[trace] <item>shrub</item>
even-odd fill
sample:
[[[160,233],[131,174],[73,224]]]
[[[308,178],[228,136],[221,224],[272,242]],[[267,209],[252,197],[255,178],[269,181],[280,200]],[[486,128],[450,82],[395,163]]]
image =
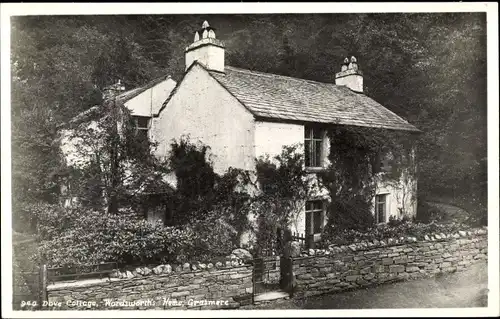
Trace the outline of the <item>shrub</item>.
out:
[[[299,216],[303,209],[304,202],[308,199],[312,189],[307,172],[303,169],[304,165],[304,159],[303,152],[299,151],[299,145],[292,145],[290,146],[284,146],[281,153],[271,158],[267,156],[256,159],[256,184],[259,191],[252,199],[249,208],[252,215],[257,219],[254,225],[256,252],[260,252],[264,250],[279,249],[279,247],[273,247],[272,243],[275,241],[277,229],[285,229],[289,226],[297,222]]]
[[[405,215],[401,218],[397,218],[393,216],[390,216],[389,220],[388,225],[392,227],[396,227],[400,225],[405,223],[414,221],[415,219],[408,216],[409,215]]]
[[[446,214],[444,211],[435,206],[429,205],[425,199],[423,198],[419,198],[418,200],[417,209],[416,220],[423,223],[428,223],[432,221],[442,221],[444,218]]]
[[[198,260],[209,260],[213,258],[230,254],[233,249],[237,248],[238,244],[239,235],[238,231],[227,222],[228,218],[224,216],[224,213],[231,213],[227,210],[222,209],[219,211],[210,211],[203,220],[197,220],[187,225],[186,228],[190,233],[195,234],[190,245],[184,247],[190,248],[183,252],[187,259],[195,258]]]
[[[65,209],[52,207],[44,211],[38,213],[41,218],[39,224],[41,241],[39,250],[42,257],[49,266],[61,266],[79,264],[92,264],[113,261],[123,265],[172,262],[177,263],[206,260],[220,256],[228,255],[236,246],[238,232],[224,221],[224,211],[212,212],[202,220],[196,220],[180,228],[146,221],[129,212],[121,214],[106,214],[101,212],[82,209]]]
[[[166,227],[157,223],[150,223],[144,220],[138,220],[118,215],[105,214],[94,211],[85,211],[77,215],[74,209],[71,213],[75,217],[70,228],[54,230],[54,235],[42,241],[40,248],[42,256],[50,266],[56,266],[114,261],[123,264],[154,262],[165,260],[175,260],[177,247],[185,247],[189,242],[191,233],[171,227]]]
[[[341,201],[339,197],[329,205],[329,217],[328,224],[332,226],[327,229],[338,229],[342,230],[347,229],[352,229],[360,231],[363,231],[368,229],[374,225],[374,218],[371,209],[371,203],[364,200],[363,196],[354,196],[351,198],[347,198]]]

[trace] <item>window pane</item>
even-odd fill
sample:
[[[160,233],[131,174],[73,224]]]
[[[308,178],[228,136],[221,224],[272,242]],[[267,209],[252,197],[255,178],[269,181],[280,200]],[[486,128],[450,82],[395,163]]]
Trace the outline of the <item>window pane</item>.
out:
[[[317,210],[321,210],[322,208],[322,202],[320,201],[315,201],[314,204],[314,209]]]
[[[137,120],[137,126],[140,128],[148,128],[148,126],[149,118],[145,117],[138,117]]]
[[[314,211],[314,216],[313,220],[314,224],[314,234],[321,233],[322,219],[322,212],[320,211],[316,211],[315,213]]]
[[[313,138],[316,139],[320,139],[322,138],[321,134],[321,130],[317,128],[314,128],[313,131]]]
[[[381,203],[378,206],[378,223],[385,222],[385,204]]]
[[[321,141],[315,141],[314,156],[314,165],[317,166],[321,166]]]
[[[306,215],[306,226],[305,230],[306,234],[311,234],[312,232],[311,226],[312,224],[312,220],[311,222],[312,217],[312,213],[307,212]]]
[[[380,223],[385,222],[386,208],[386,195],[377,195],[376,198],[376,204],[375,208],[376,218],[377,223]]]
[[[306,211],[311,211],[313,208],[313,202],[309,201],[307,201],[306,204]]]
[[[311,166],[311,155],[310,157],[311,151],[311,141],[307,140],[305,142],[305,166],[307,167]]]

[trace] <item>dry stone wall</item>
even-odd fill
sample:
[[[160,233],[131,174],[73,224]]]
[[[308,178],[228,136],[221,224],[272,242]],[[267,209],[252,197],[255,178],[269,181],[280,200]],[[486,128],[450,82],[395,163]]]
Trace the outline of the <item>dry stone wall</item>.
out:
[[[296,257],[293,261],[294,285],[295,295],[308,296],[345,290],[383,283],[396,280],[413,279],[437,274],[464,270],[469,264],[487,261],[487,229],[477,229],[473,231],[461,231],[455,234],[439,234],[426,236],[425,241],[419,241],[411,237],[382,241],[366,242],[345,246],[332,246],[326,250],[310,250],[307,256]]]
[[[109,278],[53,283],[47,287],[48,300],[42,309],[62,310],[69,309],[219,309],[237,308],[252,303],[253,287],[252,277],[253,269],[248,256],[244,258],[231,255],[229,259],[215,264],[186,264],[174,266],[164,265],[153,267],[141,267],[130,270],[117,271]],[[413,237],[395,238],[379,241],[361,242],[346,246],[331,246],[327,249],[311,250],[301,256],[293,258],[293,286],[294,296],[302,297],[346,290],[398,280],[411,279],[464,270],[472,263],[487,262],[487,228],[468,231],[461,231],[454,234],[439,234],[427,235],[420,241]],[[275,270],[269,279],[278,279],[279,272]]]
[[[114,278],[55,283],[47,287],[48,301],[44,309],[61,310],[124,309],[130,310],[141,309],[226,309],[235,308],[252,303],[252,266],[238,261],[230,261],[225,264],[221,263],[204,265],[196,265],[184,264],[173,268],[169,265],[162,265],[152,268],[142,267],[132,271],[128,270],[113,274]]]

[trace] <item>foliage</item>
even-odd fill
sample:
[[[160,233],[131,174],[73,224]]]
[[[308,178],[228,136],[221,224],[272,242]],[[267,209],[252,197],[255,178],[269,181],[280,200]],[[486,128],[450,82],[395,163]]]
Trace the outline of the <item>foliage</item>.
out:
[[[471,198],[454,198],[451,200],[447,201],[441,197],[439,201],[435,202],[430,198],[421,195],[419,196],[416,219],[421,222],[426,223],[433,221],[437,222],[446,223],[453,221],[464,223],[473,226],[483,226],[487,225],[487,208],[483,205],[481,201],[469,201]],[[433,204],[429,204],[429,202],[433,202]]]
[[[231,169],[222,176],[217,175],[196,146],[185,141],[178,145],[170,159],[173,167],[173,172],[178,173],[178,187],[165,196],[169,199],[182,199],[191,205],[174,207],[174,202],[169,204],[175,209],[176,222],[175,226],[165,226],[161,224],[148,222],[141,215],[134,211],[135,207],[129,203],[119,206],[115,213],[94,209],[88,202],[90,197],[85,197],[76,205],[66,208],[56,205],[41,205],[33,212],[39,222],[38,231],[41,242],[41,251],[50,264],[57,265],[76,263],[93,263],[105,261],[115,261],[125,264],[156,262],[178,262],[208,260],[213,257],[229,254],[238,244],[240,234],[248,228],[246,196],[238,190],[239,180],[243,173],[239,170]],[[129,174],[137,174],[135,178],[145,180],[149,171],[136,169],[138,158],[125,156],[127,151],[133,155],[140,151],[132,147],[146,147],[143,145],[135,146],[136,141],[132,137],[128,140],[127,125],[121,129],[121,139],[114,141],[121,151],[119,173],[127,169]],[[93,186],[97,179],[88,179],[95,171],[88,169],[93,166],[87,164],[74,169],[82,174],[78,180]],[[126,199],[131,190],[135,190],[137,186],[126,184],[120,178],[119,199]],[[147,162],[148,157],[140,163],[152,168],[157,167],[155,162]],[[110,164],[102,159],[98,169]],[[99,192],[95,192],[94,202],[99,200]],[[91,194],[85,192],[80,188],[78,194]],[[211,180],[212,184],[204,185]],[[102,151],[100,144],[97,149]],[[107,154],[103,151],[97,154]]]
[[[488,225],[488,214],[487,201],[484,199],[480,199],[474,196],[470,196],[466,195],[455,196],[451,201],[452,204],[457,206],[465,210],[469,214],[467,222],[472,225],[484,226]]]
[[[372,226],[374,222],[372,214],[373,206],[372,202],[378,186],[382,183],[387,184],[393,184],[396,188],[404,175],[409,181],[415,173],[414,164],[411,153],[414,138],[410,135],[402,133],[379,129],[335,125],[327,131],[330,142],[330,151],[328,156],[329,166],[318,175],[322,183],[329,191],[331,203],[328,207],[329,224],[335,225],[338,229],[353,229],[364,230]],[[378,174],[374,173],[374,166],[382,154],[391,154],[394,159],[391,170],[386,173]],[[402,215],[405,215],[404,200],[401,205]],[[411,188],[403,191],[412,192]]]
[[[396,227],[401,225],[402,224],[415,221],[417,219],[415,218],[411,218],[406,215],[401,218],[395,218],[394,216],[390,216],[388,224],[388,226],[392,227]]]
[[[76,159],[69,163],[71,169],[69,179],[70,188],[68,195],[76,197],[84,205],[100,210],[104,208],[109,213],[116,213],[121,207],[139,199],[138,194],[147,189],[165,190],[169,188],[163,180],[168,168],[153,153],[155,144],[138,136],[129,110],[124,106],[112,100],[106,102],[94,112],[97,119],[93,122],[85,122],[73,129],[68,129],[67,145],[73,146],[69,150]]]
[[[45,207],[49,209],[39,213],[51,218],[40,218],[40,235],[41,239],[40,252],[47,264],[51,266],[58,266],[75,264],[96,263],[107,261],[115,261],[121,264],[138,264],[168,262],[181,262],[198,260],[210,257],[220,253],[228,253],[232,247],[229,241],[225,242],[227,237],[222,238],[222,228],[217,223],[211,224],[203,224],[195,222],[182,228],[166,227],[160,223],[152,223],[140,218],[126,217],[114,214],[105,214],[80,208],[66,209]],[[221,231],[216,234],[208,232],[209,227]],[[64,223],[50,222],[59,218]]]
[[[194,219],[202,221],[214,212],[219,212],[234,227],[240,232],[244,231],[247,227],[247,218],[244,212],[245,204],[248,198],[244,186],[246,179],[246,172],[240,169],[230,168],[222,175],[216,173],[209,158],[209,147],[201,143],[197,144],[192,143],[188,137],[183,137],[178,141],[173,141],[171,145],[172,149],[169,155],[168,163],[176,177],[177,187],[169,199],[170,217],[167,222],[172,225],[182,225]]]
[[[239,243],[239,233],[237,229],[230,225],[231,221],[224,213],[231,213],[231,209],[227,208],[225,210],[209,212],[203,220],[194,220],[185,227],[197,235],[194,237],[190,248],[192,248],[191,255],[199,260],[209,260],[212,258],[229,255],[233,249],[237,248]]]
[[[30,210],[40,202],[51,203],[57,202],[59,195],[58,184],[61,180],[61,170],[63,163],[56,132],[54,125],[53,111],[38,105],[30,106],[37,101],[31,98],[21,100],[20,91],[26,89],[27,85],[14,80],[12,84],[12,155],[12,188],[13,222],[14,231],[28,231],[32,218]]]
[[[418,201],[417,212],[416,217],[416,221],[424,223],[428,223],[432,221],[441,221],[441,220],[445,214],[442,210],[435,206],[429,205],[422,196],[421,196]]]
[[[324,230],[320,245],[322,247],[327,247],[332,244],[339,245],[347,245],[361,241],[386,240],[390,238],[397,239],[401,237],[415,237],[418,239],[424,239],[425,235],[438,234],[444,233],[445,234],[455,233],[461,230],[471,229],[469,225],[456,223],[442,224],[433,222],[425,224],[423,223],[415,223],[410,220],[400,220],[387,224],[381,224],[363,231],[352,229],[344,229],[340,231],[331,225]]]
[[[257,246],[261,248],[266,248],[271,243],[275,241],[277,228],[284,230],[291,226],[296,226],[298,216],[304,207],[304,203],[309,197],[312,190],[312,186],[307,173],[304,169],[304,161],[302,151],[301,153],[298,145],[284,146],[280,154],[276,155],[272,160],[268,157],[262,157],[257,159],[256,170],[256,186],[260,191],[253,197],[250,210],[254,215],[257,221],[255,232],[257,237],[256,242]]]

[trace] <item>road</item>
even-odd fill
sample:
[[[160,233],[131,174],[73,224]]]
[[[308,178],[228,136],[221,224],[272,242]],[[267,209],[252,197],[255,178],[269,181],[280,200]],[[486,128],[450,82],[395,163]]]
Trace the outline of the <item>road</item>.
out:
[[[292,299],[274,303],[266,304],[256,307],[256,309],[374,309],[407,308],[450,308],[473,307],[487,307],[487,263],[479,263],[470,266],[467,270],[450,274],[440,275],[434,278],[400,282],[346,292],[312,297],[300,300]]]

